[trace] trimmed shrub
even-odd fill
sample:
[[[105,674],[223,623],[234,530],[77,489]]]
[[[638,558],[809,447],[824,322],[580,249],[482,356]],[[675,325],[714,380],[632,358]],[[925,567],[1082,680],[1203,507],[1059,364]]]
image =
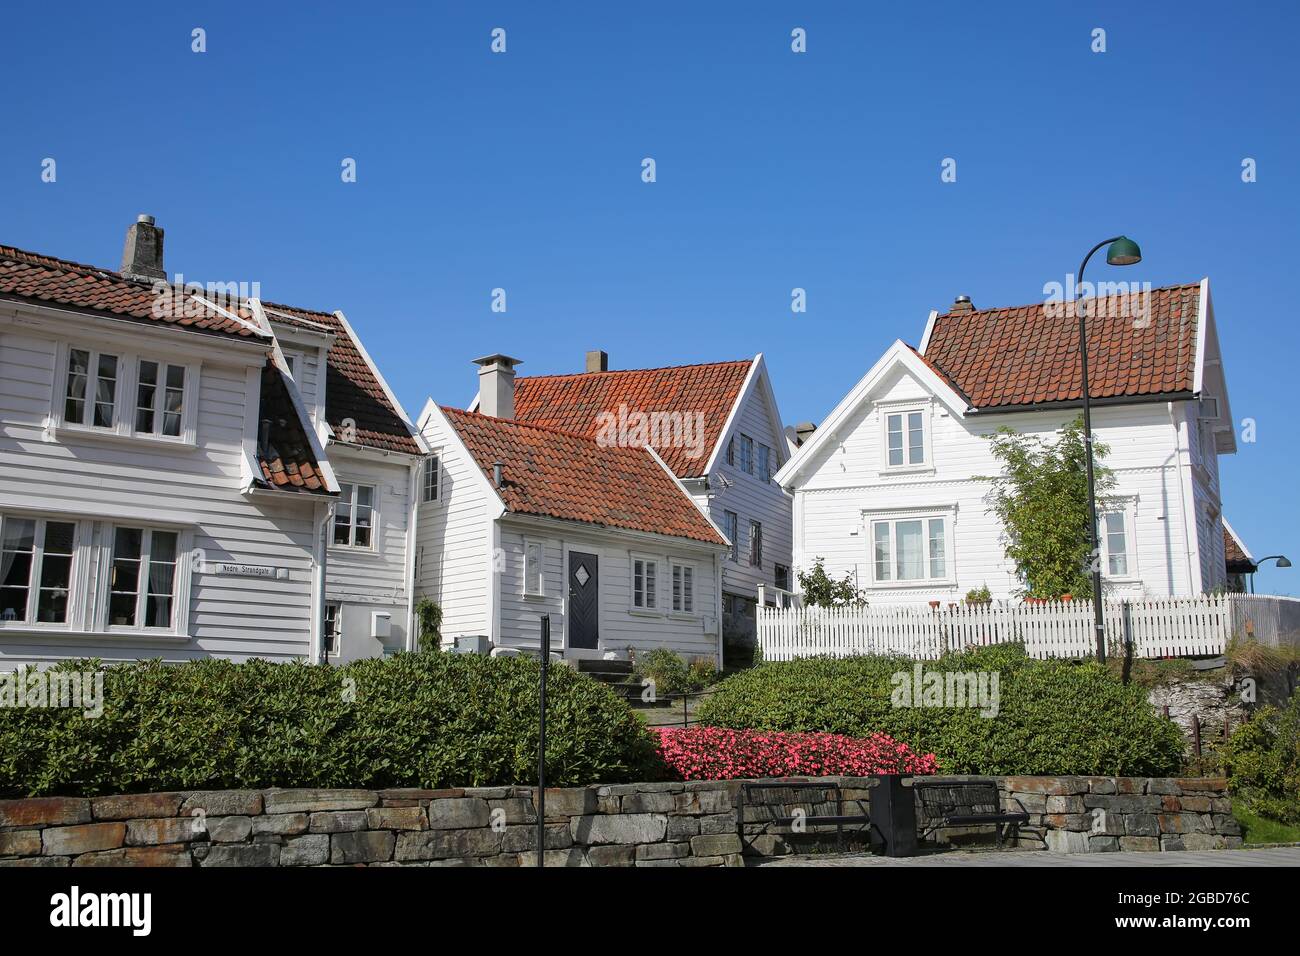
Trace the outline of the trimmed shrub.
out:
[[[697,711],[699,722],[718,727],[843,734],[859,738],[881,732],[919,752],[937,754],[941,772],[977,774],[1108,775],[1165,776],[1178,772],[1184,745],[1176,725],[1158,716],[1139,687],[1126,687],[1096,662],[1036,661],[1026,657],[1021,646],[1007,644],[947,655],[939,660],[923,662],[923,675],[979,672],[998,679],[996,715],[986,716],[973,706],[894,706],[895,688],[914,683],[916,660],[894,656],[864,656],[841,659],[816,658],[766,663],[725,680]]]
[[[0,796],[79,795],[196,789],[294,787],[355,788],[474,786],[536,783],[539,663],[527,657],[497,658],[448,654],[403,654],[391,658],[359,661],[341,667],[210,660],[173,664],[150,661],[104,667],[97,661],[61,663],[60,669],[104,671],[104,710],[96,719],[69,708],[0,708]],[[653,740],[641,722],[611,689],[567,667],[551,667],[548,680],[547,781],[557,786],[641,779],[656,765]]]
[[[1244,801],[1251,810],[1263,817],[1293,825],[1300,824],[1300,694],[1295,694],[1283,710],[1269,705],[1262,707],[1234,732],[1220,754],[1233,794]]]
[[[714,780],[793,776],[865,776],[875,774],[934,774],[936,770],[935,754],[919,754],[881,733],[863,739],[825,733],[789,733],[695,727],[691,728],[655,728],[659,738],[659,753],[673,778],[683,780]]]

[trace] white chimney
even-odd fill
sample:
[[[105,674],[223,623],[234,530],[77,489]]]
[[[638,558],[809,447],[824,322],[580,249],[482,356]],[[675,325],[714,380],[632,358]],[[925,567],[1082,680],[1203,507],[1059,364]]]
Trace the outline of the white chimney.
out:
[[[515,367],[522,361],[502,354],[495,354],[474,359],[474,363],[480,366],[479,373],[479,413],[497,418],[511,419],[515,417],[514,399]]]

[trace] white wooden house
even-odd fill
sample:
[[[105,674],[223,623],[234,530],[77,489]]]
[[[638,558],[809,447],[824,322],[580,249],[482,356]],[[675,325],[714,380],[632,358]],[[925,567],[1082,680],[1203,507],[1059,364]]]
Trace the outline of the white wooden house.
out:
[[[794,561],[805,570],[820,556],[832,577],[852,576],[873,605],[961,601],[969,590],[987,586],[995,598],[1011,598],[1021,585],[1004,554],[1001,525],[987,510],[988,477],[1000,471],[987,439],[1000,425],[1049,439],[1079,412],[1081,390],[1074,308],[1043,305],[977,311],[964,296],[945,314],[931,313],[918,350],[896,341],[794,454],[776,478],[794,497]],[[1149,300],[1123,296],[1088,301],[1090,386],[1094,432],[1111,450],[1105,460],[1117,482],[1101,520],[1102,577],[1109,596],[1191,596],[1226,585],[1218,455],[1235,452],[1235,439],[1208,280],[1149,292]]]
[[[606,443],[575,431],[516,420],[514,359],[496,354],[476,361],[481,365],[478,411],[463,411],[427,403],[417,425],[431,455],[421,484],[417,538],[416,594],[438,603],[442,613],[441,633],[448,644],[467,637],[486,637],[494,648],[537,649],[543,615],[549,615],[553,649],[571,659],[617,657],[662,646],[688,657],[721,657],[721,577],[729,543],[656,450],[637,443]]]
[[[147,216],[129,229],[121,273],[0,246],[0,667],[86,656],[108,659],[222,657],[320,660],[380,654],[409,644],[412,489],[424,447],[343,315],[274,306],[234,290],[168,287],[163,265],[163,232]]]

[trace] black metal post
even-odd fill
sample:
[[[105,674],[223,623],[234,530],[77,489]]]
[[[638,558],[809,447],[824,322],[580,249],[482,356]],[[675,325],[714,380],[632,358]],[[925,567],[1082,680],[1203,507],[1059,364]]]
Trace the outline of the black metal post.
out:
[[[538,775],[539,779],[536,804],[537,844],[537,867],[544,867],[545,833],[545,760],[546,738],[546,684],[550,653],[550,619],[547,613],[541,616],[541,664],[539,684],[539,732]]]
[[[1094,626],[1098,661],[1104,663],[1106,658],[1105,633],[1098,533],[1098,518],[1096,506],[1093,443],[1090,412],[1087,351],[1086,318],[1080,293],[1083,283],[1084,271],[1089,260],[1097,250],[1122,237],[1112,237],[1097,244],[1085,256],[1080,267],[1075,286],[1075,301],[1078,324],[1081,370],[1081,385],[1089,515],[1090,558],[1094,609]]]

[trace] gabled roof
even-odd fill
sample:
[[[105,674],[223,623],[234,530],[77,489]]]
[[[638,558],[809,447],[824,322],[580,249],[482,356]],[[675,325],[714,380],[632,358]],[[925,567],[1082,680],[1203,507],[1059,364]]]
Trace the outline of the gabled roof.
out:
[[[164,325],[215,335],[257,340],[261,337],[256,330],[253,313],[241,303],[232,311],[242,322],[198,302],[189,293],[177,298],[169,297],[162,307],[151,283],[129,279],[116,272],[0,245],[0,297],[41,304],[65,305],[96,314],[134,321]]]
[[[599,445],[593,438],[557,429],[492,417],[443,406],[442,412],[490,483],[496,462],[503,462],[504,484],[494,490],[510,513],[561,519],[698,541],[725,547],[726,542],[670,473],[648,449]]]
[[[262,371],[260,416],[269,425],[266,433],[259,432],[256,456],[263,486],[274,490],[320,494],[330,494],[315,454],[282,372],[269,358]]]
[[[1056,314],[1042,302],[1021,306],[934,315],[924,343],[923,358],[978,410],[1081,401],[1077,319],[1073,303],[1054,303]],[[1151,290],[1148,296],[1125,295],[1085,300],[1088,330],[1089,392],[1094,399],[1138,398],[1145,396],[1192,395],[1196,387],[1198,320],[1202,285],[1194,283]]]
[[[1252,555],[1225,518],[1221,518],[1224,542],[1225,564],[1229,573],[1252,573],[1258,569]]]
[[[326,419],[333,430],[335,439],[341,441],[350,436],[348,443],[417,455],[422,451],[404,415],[396,405],[348,325],[338,314],[321,312],[267,302],[261,304],[269,320],[316,331],[323,326],[336,336],[327,352]],[[349,419],[355,426],[355,432],[345,426]]]
[[[681,447],[659,447],[655,448],[676,476],[683,478],[702,476],[705,472],[755,360],[743,360],[659,368],[525,377],[515,379],[515,420],[591,437],[599,431],[602,411],[617,415],[621,405],[631,412],[651,413],[703,414],[703,453],[692,458],[692,449]]]

